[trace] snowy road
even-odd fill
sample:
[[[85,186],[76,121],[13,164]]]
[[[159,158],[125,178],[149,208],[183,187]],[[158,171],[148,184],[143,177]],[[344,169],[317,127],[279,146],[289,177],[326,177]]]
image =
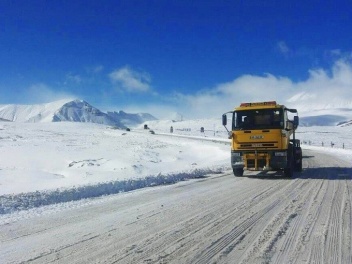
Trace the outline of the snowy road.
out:
[[[334,156],[305,149],[303,162],[304,171],[291,180],[275,176],[249,177],[235,178],[230,172],[162,187],[149,188],[98,199],[75,208],[61,209],[37,216],[33,214],[26,218],[9,221],[0,225],[0,255],[1,263],[142,263],[352,263],[352,180],[351,164]]]

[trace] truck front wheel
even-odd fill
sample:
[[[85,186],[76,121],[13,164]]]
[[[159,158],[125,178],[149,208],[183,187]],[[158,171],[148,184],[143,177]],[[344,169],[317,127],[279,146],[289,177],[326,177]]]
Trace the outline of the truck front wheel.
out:
[[[293,162],[293,158],[291,154],[289,157],[289,158],[287,166],[288,167],[284,169],[284,173],[285,177],[292,178],[293,176],[293,167],[294,163]]]
[[[244,169],[242,168],[233,168],[233,172],[236,177],[239,177],[243,176],[244,172]]]

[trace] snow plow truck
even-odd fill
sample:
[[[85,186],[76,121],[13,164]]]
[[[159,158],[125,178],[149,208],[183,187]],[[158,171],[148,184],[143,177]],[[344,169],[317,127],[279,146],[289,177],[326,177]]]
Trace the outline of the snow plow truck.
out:
[[[243,103],[233,111],[223,114],[222,118],[222,122],[226,129],[231,140],[231,165],[235,176],[243,176],[244,170],[265,171],[283,171],[285,177],[292,177],[294,171],[302,171],[302,152],[299,140],[295,138],[295,131],[299,124],[299,119],[297,110],[288,108],[283,105],[276,104],[276,101]],[[230,132],[227,128],[227,114],[232,113],[232,128]],[[288,119],[293,117],[293,120]]]

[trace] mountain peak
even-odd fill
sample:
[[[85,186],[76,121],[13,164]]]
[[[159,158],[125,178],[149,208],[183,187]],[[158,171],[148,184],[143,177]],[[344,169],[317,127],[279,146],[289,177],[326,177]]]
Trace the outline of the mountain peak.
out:
[[[65,104],[54,113],[52,121],[55,122],[65,121],[76,122],[88,122],[95,123],[112,125],[116,125],[117,122],[111,119],[105,114],[98,109],[92,106],[88,103],[83,100],[76,99]],[[117,124],[120,125],[122,124]]]

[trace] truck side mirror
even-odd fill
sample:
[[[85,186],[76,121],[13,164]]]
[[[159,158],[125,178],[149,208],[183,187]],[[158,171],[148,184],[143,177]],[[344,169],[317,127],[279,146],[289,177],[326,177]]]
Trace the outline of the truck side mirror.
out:
[[[294,116],[293,125],[294,123],[294,128],[297,128],[299,124],[299,117],[298,116]]]
[[[226,126],[227,124],[227,118],[226,114],[223,114],[222,117],[222,122],[223,126]]]

